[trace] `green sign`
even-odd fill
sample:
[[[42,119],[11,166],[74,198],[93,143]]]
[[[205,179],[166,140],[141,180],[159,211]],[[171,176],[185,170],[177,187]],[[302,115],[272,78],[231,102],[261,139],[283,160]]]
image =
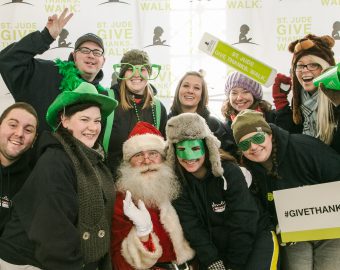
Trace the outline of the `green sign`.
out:
[[[226,64],[230,66],[263,85],[267,87],[271,86],[273,83],[277,73],[277,71],[273,68],[250,56],[245,53],[207,33],[204,33],[199,46],[199,49],[208,54],[216,58]]]

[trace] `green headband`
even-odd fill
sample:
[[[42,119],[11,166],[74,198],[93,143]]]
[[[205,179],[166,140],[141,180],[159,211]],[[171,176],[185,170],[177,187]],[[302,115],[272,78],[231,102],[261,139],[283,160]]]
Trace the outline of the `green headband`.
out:
[[[195,139],[193,140],[186,140],[176,143],[176,155],[180,158],[187,160],[191,160],[200,158],[201,157],[205,154],[205,150],[204,143],[202,139]]]

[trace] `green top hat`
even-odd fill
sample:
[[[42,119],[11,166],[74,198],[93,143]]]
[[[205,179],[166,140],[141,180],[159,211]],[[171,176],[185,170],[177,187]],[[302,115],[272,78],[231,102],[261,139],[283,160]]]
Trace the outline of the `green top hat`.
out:
[[[72,91],[65,91],[59,94],[49,107],[46,114],[46,118],[47,122],[54,131],[56,130],[58,126],[57,119],[58,113],[65,107],[78,103],[94,102],[99,104],[100,106],[102,117],[106,117],[113,112],[113,110],[117,107],[118,103],[115,99],[98,93],[94,85],[86,82],[82,82],[77,88]]]

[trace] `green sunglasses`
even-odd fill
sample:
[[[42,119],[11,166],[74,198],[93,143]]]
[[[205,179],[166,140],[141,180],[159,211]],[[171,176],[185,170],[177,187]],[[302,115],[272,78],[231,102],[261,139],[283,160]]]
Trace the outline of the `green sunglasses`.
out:
[[[265,137],[266,133],[264,132],[259,132],[253,135],[253,136],[238,143],[237,145],[240,149],[242,151],[246,151],[250,148],[251,144],[252,143],[257,144],[261,144],[265,141]]]
[[[128,63],[121,63],[117,64],[113,65],[114,72],[116,75],[118,79],[125,80],[132,78],[138,70],[140,76],[145,80],[155,80],[158,76],[160,72],[161,68],[161,66],[156,64],[150,64],[152,65],[147,64],[135,66]],[[130,70],[130,73],[126,78],[125,75],[127,73],[123,74],[123,77],[120,77],[120,73],[123,68],[127,69],[126,70],[126,71]]]

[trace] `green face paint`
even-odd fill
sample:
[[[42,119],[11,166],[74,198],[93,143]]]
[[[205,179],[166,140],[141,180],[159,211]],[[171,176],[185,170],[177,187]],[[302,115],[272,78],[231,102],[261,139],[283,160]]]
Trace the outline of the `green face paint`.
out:
[[[202,139],[197,139],[193,140],[185,140],[178,143],[176,143],[176,155],[180,158],[187,160],[197,159],[203,156],[205,153],[204,143]]]

